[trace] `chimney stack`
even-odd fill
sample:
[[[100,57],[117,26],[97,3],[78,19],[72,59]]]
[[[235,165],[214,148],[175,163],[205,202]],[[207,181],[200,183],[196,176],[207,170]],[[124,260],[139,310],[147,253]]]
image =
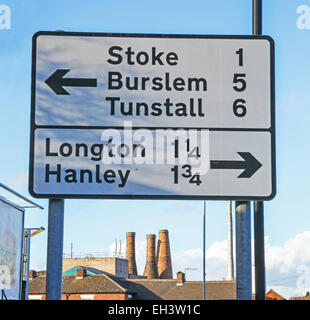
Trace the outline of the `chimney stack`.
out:
[[[126,235],[127,254],[128,264],[128,274],[131,275],[137,275],[137,271],[135,255],[135,232],[127,232]]]
[[[180,271],[177,273],[177,286],[182,286],[185,281],[185,273],[184,273]]]
[[[154,279],[158,278],[158,274],[156,262],[155,257],[155,243],[156,235],[152,234],[148,234],[146,235],[147,241],[147,246],[146,263],[144,271],[143,276],[147,276],[147,279]]]
[[[159,278],[164,279],[173,279],[172,266],[171,259],[170,246],[169,241],[168,230],[159,230],[158,244],[157,251],[157,264],[158,274]]]
[[[32,280],[37,277],[37,274],[35,270],[29,270],[29,280]]]
[[[76,272],[76,279],[79,280],[84,279],[86,275],[86,270],[83,268],[81,267],[77,269]]]

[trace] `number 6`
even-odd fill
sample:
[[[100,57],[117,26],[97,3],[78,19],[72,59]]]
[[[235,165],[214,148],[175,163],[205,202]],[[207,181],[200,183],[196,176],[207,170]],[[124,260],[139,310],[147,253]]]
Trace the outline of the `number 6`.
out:
[[[233,106],[233,111],[235,116],[240,117],[244,117],[246,115],[247,111],[247,110],[244,104],[247,102],[243,99],[238,99],[234,101]]]

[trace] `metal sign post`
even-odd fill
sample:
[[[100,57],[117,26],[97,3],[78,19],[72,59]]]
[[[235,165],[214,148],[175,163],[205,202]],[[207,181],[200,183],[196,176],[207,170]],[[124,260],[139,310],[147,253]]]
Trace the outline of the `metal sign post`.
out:
[[[264,205],[262,201],[254,201],[254,248],[255,278],[255,300],[265,300],[266,287],[265,272],[265,264],[264,231]],[[252,7],[252,15],[253,29],[252,31],[253,35],[262,35],[262,0],[253,0]]]
[[[251,220],[250,201],[236,201],[235,213],[236,217],[236,281],[237,289],[236,291],[238,300],[252,300],[251,265]]]
[[[252,0],[252,34],[255,35],[261,35],[262,33],[262,0]]]
[[[255,278],[255,300],[265,300],[266,289],[265,272],[265,266],[264,231],[264,207],[262,201],[255,201],[254,204],[254,248]]]
[[[62,274],[63,244],[64,222],[64,199],[50,199],[49,202],[48,225],[48,236],[47,259],[46,284],[46,300],[61,300],[62,284]]]

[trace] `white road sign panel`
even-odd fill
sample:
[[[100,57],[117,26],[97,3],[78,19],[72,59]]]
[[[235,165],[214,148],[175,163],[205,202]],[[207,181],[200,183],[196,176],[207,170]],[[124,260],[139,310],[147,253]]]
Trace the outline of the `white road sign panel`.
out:
[[[36,197],[89,198],[246,199],[270,200],[275,194],[274,77],[274,44],[270,37],[232,36],[150,35],[38,32],[33,39],[31,140],[29,192]]]
[[[250,38],[235,39],[199,38],[163,38],[125,37],[58,36],[39,34],[36,39],[35,114],[35,125],[88,126],[123,126],[124,119],[133,122],[133,126],[151,127],[226,128],[271,128],[271,43],[269,38],[254,39]]]
[[[34,175],[34,192],[47,195],[56,193],[61,196],[96,194],[107,196],[115,195],[144,196],[150,195],[155,196],[202,196],[206,194],[216,196],[220,194],[224,196],[236,196],[243,195],[268,197],[272,192],[271,160],[271,135],[267,132],[248,132],[246,136],[243,132],[211,131],[206,133],[204,142],[200,140],[195,144],[191,143],[187,152],[187,136],[172,139],[170,144],[163,142],[168,133],[164,131],[156,135],[155,130],[151,130],[151,139],[147,139],[145,143],[139,143],[141,135],[146,136],[144,131],[133,131],[133,137],[134,143],[125,143],[121,145],[112,140],[109,149],[108,138],[109,134],[102,138],[102,130],[89,130],[86,135],[84,130],[78,129],[37,129],[36,134],[35,162]],[[176,154],[175,139],[179,140],[179,150],[183,149],[180,143],[184,143],[184,149],[188,158],[186,164],[178,163],[182,153]],[[193,156],[199,154],[205,163],[205,167],[201,168],[201,162],[190,162],[190,155],[191,151]],[[164,158],[167,153],[171,154],[170,165]],[[126,141],[123,130],[121,136],[121,141]],[[196,174],[194,169],[199,169],[204,174]],[[265,149],[270,150],[267,155]]]

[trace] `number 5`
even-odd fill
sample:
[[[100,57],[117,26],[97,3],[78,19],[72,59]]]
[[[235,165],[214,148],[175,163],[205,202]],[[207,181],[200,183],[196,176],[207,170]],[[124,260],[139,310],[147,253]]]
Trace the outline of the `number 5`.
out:
[[[241,85],[241,87],[235,86],[233,87],[236,91],[241,92],[245,90],[246,88],[246,83],[245,79],[242,79],[246,77],[246,74],[234,74],[234,76],[233,83],[237,84],[240,83]]]

